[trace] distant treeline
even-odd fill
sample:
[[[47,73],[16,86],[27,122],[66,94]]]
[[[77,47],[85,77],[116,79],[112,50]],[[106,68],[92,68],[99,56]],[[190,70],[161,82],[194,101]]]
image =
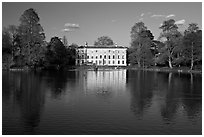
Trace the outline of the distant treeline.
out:
[[[144,68],[158,66],[173,68],[174,67],[186,67],[189,69],[201,69],[202,63],[202,32],[196,23],[189,24],[188,28],[183,32],[178,31],[179,26],[175,22],[172,18],[163,22],[159,28],[161,29],[161,33],[158,40],[154,40],[154,37],[150,30],[147,28],[143,22],[137,22],[131,29],[131,45],[127,53],[128,58],[127,63],[133,66]],[[65,36],[62,39],[58,37],[52,37],[49,43],[45,41],[45,34],[42,27],[40,23],[40,19],[37,13],[34,9],[30,8],[30,9],[24,11],[20,18],[20,26],[11,25],[6,28],[3,28],[2,37],[2,54],[3,68],[31,68],[36,69],[40,68],[47,69],[59,69],[64,68],[75,65],[76,53],[77,44],[73,44],[69,45]],[[109,36],[102,36],[97,39],[94,44],[95,46],[106,45],[113,45],[114,43]]]

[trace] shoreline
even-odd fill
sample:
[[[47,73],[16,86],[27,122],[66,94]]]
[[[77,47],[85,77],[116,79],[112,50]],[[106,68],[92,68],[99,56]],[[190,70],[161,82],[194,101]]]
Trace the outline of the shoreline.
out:
[[[154,68],[140,68],[132,66],[115,67],[113,66],[109,67],[105,66],[101,66],[97,68],[99,68],[99,70],[107,69],[114,70],[120,69],[135,70],[145,71],[160,72],[170,72],[185,73],[202,74],[202,70],[194,70],[178,68],[174,68],[172,69],[165,67],[161,68],[163,67],[158,68],[160,67]],[[36,70],[25,68],[11,68],[9,69],[3,69],[1,70],[8,71],[42,71],[46,70],[49,71],[49,69],[36,69]],[[72,70],[77,70],[92,69],[90,70],[94,69],[93,66],[72,66],[72,67],[64,69],[65,70],[59,70],[57,71]],[[50,69],[50,71],[52,70],[54,69]]]

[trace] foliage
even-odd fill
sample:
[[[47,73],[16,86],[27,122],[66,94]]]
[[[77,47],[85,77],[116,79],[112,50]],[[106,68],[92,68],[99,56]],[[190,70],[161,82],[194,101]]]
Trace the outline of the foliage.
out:
[[[38,57],[37,56],[39,52],[40,48],[44,42],[45,36],[43,32],[43,29],[39,22],[40,20],[39,16],[38,15],[34,9],[30,8],[23,13],[20,18],[19,34],[21,43],[22,44],[21,48],[21,54],[25,57],[26,63],[28,66],[33,67],[37,65],[36,63],[40,62],[40,58]]]
[[[101,36],[103,37],[99,37],[97,40],[97,41],[94,42],[94,45],[97,46],[107,46],[114,45],[114,43],[112,39],[110,37],[106,36]]]
[[[178,28],[178,27],[173,19],[169,19],[171,20],[164,21],[160,29],[162,29],[162,33],[161,33],[159,38],[162,39],[162,38],[164,39],[165,38],[164,44],[166,45],[160,49],[161,53],[159,61],[163,62],[167,61],[169,63],[169,67],[172,68],[173,68],[172,61],[173,61],[175,56],[181,49],[178,47],[181,45],[182,41],[182,37],[181,33],[177,30]]]
[[[194,63],[197,62],[201,62],[202,58],[202,32],[197,26],[197,24],[193,23],[191,24],[189,24],[189,26],[187,30],[185,31],[184,35],[184,39],[183,41],[185,46],[184,49],[183,54],[184,52],[185,63],[187,64],[191,64],[190,68],[193,69]]]
[[[67,56],[68,56],[66,47],[64,45],[61,41],[60,38],[56,37],[52,37],[47,47],[47,50],[45,54],[46,54],[45,59],[46,57],[46,61],[48,64],[48,66],[54,66],[59,69],[63,67],[67,64]]]
[[[154,37],[149,29],[148,31],[147,28],[144,24],[143,22],[138,22],[140,23],[136,23],[132,28],[131,33],[131,46],[129,52],[129,60],[131,64],[138,64],[138,67],[141,67],[141,64],[144,67],[151,65],[153,61],[152,62],[153,55],[151,51],[151,47],[152,41]]]
[[[72,43],[68,48],[68,53],[69,57],[68,61],[68,65],[75,65],[76,55],[76,48],[78,48],[78,45],[74,43]]]

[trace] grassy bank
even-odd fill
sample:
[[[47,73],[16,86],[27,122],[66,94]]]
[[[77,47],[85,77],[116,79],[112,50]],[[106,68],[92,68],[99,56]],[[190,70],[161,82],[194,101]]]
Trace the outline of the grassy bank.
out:
[[[169,72],[186,73],[197,73],[201,74],[202,72],[202,70],[201,69],[193,70],[188,69],[190,68],[185,67],[171,68],[173,69],[166,67],[155,67],[143,68],[139,68],[136,66],[127,66],[123,67],[107,66],[98,66],[98,69],[122,69],[139,70],[147,71],[164,72]],[[61,69],[64,70],[79,70],[90,69],[94,69],[94,67],[93,66],[89,66],[83,65],[85,66],[69,66],[65,68]],[[6,68],[2,68],[3,70],[16,71],[27,71],[34,70],[27,67],[16,67],[14,68],[9,68],[11,69]],[[54,70],[52,69],[48,69],[40,68],[35,69],[38,71],[43,70]]]
[[[188,68],[184,67],[172,68],[173,69],[166,67],[159,67],[145,68],[140,68],[133,66],[129,66],[127,67],[128,69],[139,70],[149,71],[164,72],[171,72],[186,73],[200,73],[201,75],[202,71],[203,70],[191,70]]]

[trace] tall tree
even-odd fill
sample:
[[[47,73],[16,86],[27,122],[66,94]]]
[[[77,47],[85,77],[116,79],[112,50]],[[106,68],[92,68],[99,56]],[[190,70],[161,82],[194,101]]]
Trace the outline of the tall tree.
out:
[[[202,60],[202,32],[199,28],[196,23],[191,23],[187,29],[184,34],[184,44],[185,46],[184,51],[184,55],[187,62],[190,61],[190,69],[192,70],[194,66],[194,64],[197,60],[198,61]]]
[[[45,36],[43,32],[43,29],[39,22],[40,20],[40,19],[37,13],[34,9],[30,8],[30,9],[25,10],[23,14],[21,15],[20,20],[19,32],[22,45],[23,45],[23,49],[22,50],[23,54],[27,60],[26,63],[27,65],[32,66],[35,64],[39,50],[40,50],[40,46],[42,45],[45,38]]]
[[[159,28],[162,29],[162,33],[161,33],[159,38],[161,39],[165,39],[165,47],[162,48],[162,52],[161,56],[165,59],[167,59],[170,68],[173,68],[172,63],[173,57],[175,53],[175,51],[179,45],[179,39],[180,41],[182,36],[181,34],[178,30],[177,31],[178,27],[175,23],[175,20],[171,19],[168,20],[163,22],[162,26]]]
[[[73,43],[68,47],[68,51],[69,59],[68,65],[75,65],[76,55],[76,48],[79,46],[77,44]]]
[[[109,46],[114,44],[113,40],[109,37],[107,36],[101,36],[103,37],[99,37],[97,40],[97,41],[94,42],[94,45],[97,46]]]
[[[152,62],[151,59],[152,59],[151,46],[152,41],[154,38],[154,37],[149,29],[148,31],[147,28],[144,24],[143,22],[138,22],[132,27],[131,32],[131,46],[129,52],[130,63],[133,64],[137,63],[139,68],[140,67],[142,62],[143,67],[151,63]]]
[[[8,67],[9,69],[11,60],[12,54],[12,40],[10,36],[9,32],[7,28],[3,28],[2,35],[2,62],[4,66],[5,64],[7,69]]]
[[[48,61],[48,66],[54,66],[59,69],[64,67],[67,63],[68,59],[67,49],[64,45],[60,39],[61,38],[56,37],[52,37],[47,47],[46,57],[47,63]]]
[[[8,30],[11,38],[12,48],[12,61],[13,61],[15,53],[16,47],[16,41],[18,33],[18,27],[14,25],[9,25]]]

